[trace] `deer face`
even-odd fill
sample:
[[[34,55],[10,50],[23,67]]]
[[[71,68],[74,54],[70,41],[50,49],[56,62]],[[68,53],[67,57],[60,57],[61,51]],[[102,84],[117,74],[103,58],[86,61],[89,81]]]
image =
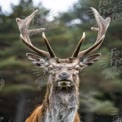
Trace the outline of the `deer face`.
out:
[[[67,88],[65,87],[69,88],[77,86],[79,83],[79,72],[83,70],[86,67],[93,64],[94,63],[98,60],[99,60],[99,59],[101,55],[99,54],[92,55],[87,57],[82,60],[83,59],[73,58],[62,59],[56,58],[47,59],[41,58],[41,57],[34,54],[28,53],[27,54],[28,59],[32,61],[32,63],[47,71],[49,75],[49,81],[53,83],[53,86],[63,88]]]

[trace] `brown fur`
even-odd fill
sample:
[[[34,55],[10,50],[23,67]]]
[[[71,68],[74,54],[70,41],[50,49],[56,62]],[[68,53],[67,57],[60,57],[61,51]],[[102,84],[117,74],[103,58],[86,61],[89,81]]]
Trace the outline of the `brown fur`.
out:
[[[51,108],[49,106],[50,97],[51,91],[50,93],[51,89],[51,84],[48,84],[47,87],[45,98],[43,101],[42,105],[38,106],[26,120],[25,122],[42,122],[40,121],[43,116],[44,115],[47,108]],[[77,112],[74,120],[74,122],[80,122],[80,118]],[[79,88],[79,86],[76,87]],[[78,93],[78,88],[77,91]]]
[[[41,119],[42,114],[43,116],[43,112],[44,110],[43,105],[41,105],[37,107],[31,115],[31,116],[27,118],[25,122],[38,122],[39,120],[40,119]],[[75,117],[75,118],[74,122],[80,122],[80,118],[78,114],[78,112]]]

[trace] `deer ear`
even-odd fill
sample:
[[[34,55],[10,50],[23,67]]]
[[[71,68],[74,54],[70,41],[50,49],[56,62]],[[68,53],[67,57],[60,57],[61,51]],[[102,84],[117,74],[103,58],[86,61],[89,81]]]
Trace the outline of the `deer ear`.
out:
[[[82,62],[84,64],[88,66],[92,65],[93,64],[100,59],[101,55],[101,53],[96,54],[90,55],[84,58]]]
[[[27,58],[31,61],[32,61],[32,63],[38,66],[43,67],[46,65],[46,60],[37,55],[30,53],[26,53]]]

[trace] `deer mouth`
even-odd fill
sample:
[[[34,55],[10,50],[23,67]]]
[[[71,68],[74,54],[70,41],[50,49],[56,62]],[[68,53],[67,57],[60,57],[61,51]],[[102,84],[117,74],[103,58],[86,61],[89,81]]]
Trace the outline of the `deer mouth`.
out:
[[[67,87],[71,87],[72,85],[71,81],[69,80],[60,80],[60,82],[59,80],[57,84],[59,88],[60,87],[63,88]]]

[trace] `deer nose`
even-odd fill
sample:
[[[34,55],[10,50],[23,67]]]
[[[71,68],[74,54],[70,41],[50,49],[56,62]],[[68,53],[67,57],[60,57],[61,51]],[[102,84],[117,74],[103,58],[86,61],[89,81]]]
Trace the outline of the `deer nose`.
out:
[[[64,72],[60,74],[59,73],[59,78],[62,80],[67,80],[69,78],[69,74],[65,72]]]

